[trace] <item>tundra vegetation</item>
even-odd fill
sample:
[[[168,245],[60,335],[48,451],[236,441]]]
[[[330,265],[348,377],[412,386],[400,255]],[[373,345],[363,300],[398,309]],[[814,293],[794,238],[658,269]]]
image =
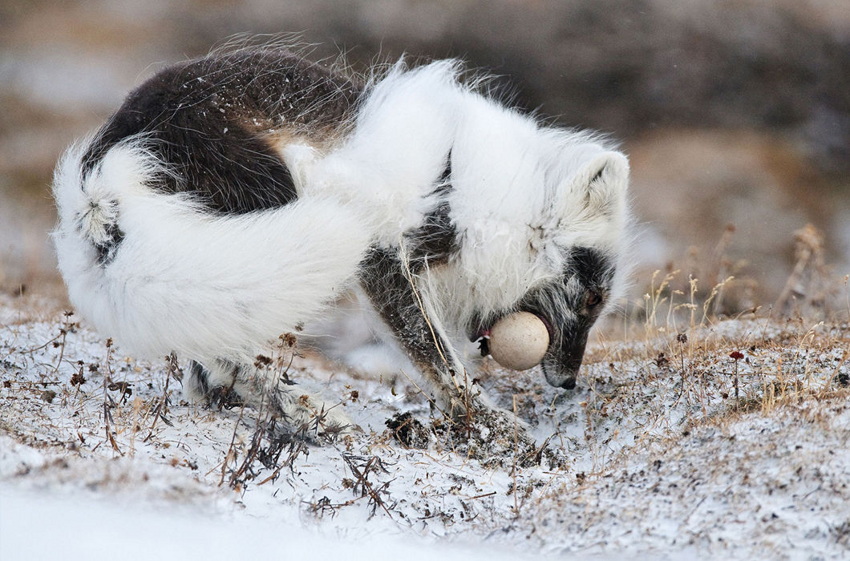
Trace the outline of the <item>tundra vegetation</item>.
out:
[[[320,446],[279,430],[271,413],[222,400],[210,406],[188,404],[180,394],[184,365],[174,354],[154,363],[136,361],[46,297],[6,294],[0,296],[1,484],[5,489],[73,493],[142,508],[169,505],[220,516],[251,516],[275,521],[298,520],[327,534],[379,534],[413,535],[550,552],[663,554],[692,551],[706,555],[839,555],[850,547],[850,507],[848,439],[850,380],[850,294],[847,277],[838,277],[823,263],[818,232],[807,228],[797,233],[797,264],[778,303],[735,310],[729,309],[751,282],[728,277],[708,285],[676,269],[651,275],[642,300],[628,303],[594,335],[575,391],[549,387],[538,368],[513,373],[488,360],[479,381],[502,408],[514,411],[537,439],[537,447],[520,446],[516,426],[497,426],[475,418],[450,423],[436,411],[403,371],[379,377],[349,370],[300,345],[296,334],[283,334],[270,356],[257,356],[257,367],[271,370],[280,379],[332,397],[363,430],[329,438]],[[715,274],[724,274],[721,257],[713,266]]]

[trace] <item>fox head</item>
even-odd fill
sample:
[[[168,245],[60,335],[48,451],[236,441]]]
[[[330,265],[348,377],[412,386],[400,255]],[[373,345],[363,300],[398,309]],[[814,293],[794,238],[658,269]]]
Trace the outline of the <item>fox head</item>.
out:
[[[458,249],[453,270],[454,286],[447,291],[454,294],[446,314],[455,314],[469,339],[481,338],[497,320],[514,311],[528,311],[538,316],[549,330],[550,346],[541,364],[547,380],[553,386],[573,389],[591,327],[620,295],[626,275],[624,254],[629,237],[627,193],[629,166],[626,157],[605,142],[587,134],[540,126],[530,118],[502,109],[498,114],[486,107],[480,110],[482,116],[464,128],[463,122],[452,152],[451,202]]]
[[[550,331],[550,346],[542,362],[542,367],[548,382],[554,386],[572,389],[575,385],[590,330],[595,323],[620,295],[626,274],[624,245],[627,241],[627,213],[626,194],[629,170],[627,160],[622,154],[610,150],[587,157],[556,192],[549,215],[558,221],[551,243],[561,255],[560,267],[553,279],[530,291],[518,304],[518,308],[537,314]]]

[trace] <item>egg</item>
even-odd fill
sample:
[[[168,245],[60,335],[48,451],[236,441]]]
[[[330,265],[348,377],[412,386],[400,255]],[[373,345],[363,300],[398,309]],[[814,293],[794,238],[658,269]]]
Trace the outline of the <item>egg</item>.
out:
[[[537,316],[528,312],[517,312],[502,318],[496,322],[490,330],[489,347],[490,355],[501,365],[507,368],[520,371],[529,369],[539,364],[542,360],[549,346],[549,332],[543,321]]]

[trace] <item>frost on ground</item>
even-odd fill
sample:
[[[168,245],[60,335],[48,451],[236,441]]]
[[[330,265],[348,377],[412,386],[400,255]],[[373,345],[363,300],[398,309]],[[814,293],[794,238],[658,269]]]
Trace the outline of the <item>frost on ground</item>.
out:
[[[464,439],[433,414],[427,400],[404,375],[368,378],[303,350],[286,372],[292,380],[343,408],[362,431],[319,446],[280,435],[262,412],[237,406],[207,407],[185,403],[180,392],[180,361],[150,364],[132,359],[72,317],[37,303],[0,297],[0,557],[76,558],[118,547],[165,548],[171,558],[205,551],[326,556],[340,552],[356,559],[395,555],[416,559],[436,553],[450,559],[515,558],[519,555],[697,557],[837,558],[850,554],[850,407],[850,324],[755,318],[706,323],[685,329],[651,329],[624,341],[599,340],[589,350],[577,390],[568,393],[550,387],[536,370],[514,374],[489,363],[479,382],[502,408],[517,411],[541,446],[535,455],[511,446],[514,430],[489,430],[472,420],[472,438]],[[508,450],[491,462],[481,448]]]

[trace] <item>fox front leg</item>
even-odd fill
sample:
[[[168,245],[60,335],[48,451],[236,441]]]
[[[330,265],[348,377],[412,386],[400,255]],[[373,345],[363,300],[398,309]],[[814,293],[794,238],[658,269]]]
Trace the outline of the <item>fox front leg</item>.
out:
[[[426,386],[421,388],[433,403],[447,416],[457,418],[464,416],[469,408],[482,405],[479,391],[471,387],[471,377],[467,377],[463,366],[457,357],[439,322],[429,310],[428,298],[417,289],[415,278],[396,250],[375,247],[370,251],[362,264],[360,279],[362,288],[383,320],[390,328],[396,340],[417,368]]]

